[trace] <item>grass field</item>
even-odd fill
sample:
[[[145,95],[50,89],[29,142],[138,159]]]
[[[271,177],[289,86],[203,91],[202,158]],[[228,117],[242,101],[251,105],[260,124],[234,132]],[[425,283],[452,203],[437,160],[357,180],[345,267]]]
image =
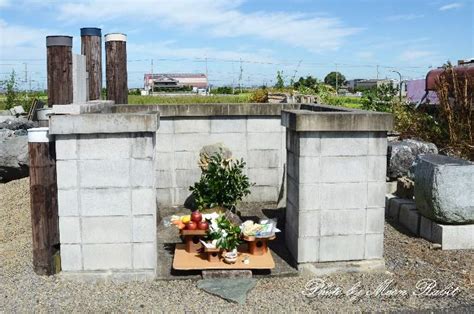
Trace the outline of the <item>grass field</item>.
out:
[[[202,96],[197,95],[195,96],[145,96],[129,95],[128,100],[129,104],[187,104],[210,103],[248,103],[250,99],[251,93],[243,93],[245,94],[231,95],[224,95]]]

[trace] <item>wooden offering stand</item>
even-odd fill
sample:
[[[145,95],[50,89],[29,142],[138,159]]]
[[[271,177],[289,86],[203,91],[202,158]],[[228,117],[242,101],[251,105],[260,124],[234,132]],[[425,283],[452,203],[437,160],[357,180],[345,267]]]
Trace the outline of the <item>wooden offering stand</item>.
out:
[[[185,243],[185,248],[186,252],[191,253],[197,253],[203,246],[200,240],[204,238],[206,235],[207,230],[190,230],[182,229],[181,231],[180,229],[180,234],[184,237]]]
[[[204,247],[204,251],[207,255],[207,260],[212,263],[215,263],[220,261],[220,251],[222,251],[218,248],[208,248]]]
[[[247,242],[248,242],[248,249],[250,254],[253,255],[265,255],[268,251],[268,242],[269,240],[273,240],[276,238],[275,235],[271,235],[273,236],[267,237],[244,236],[243,235],[243,239]]]

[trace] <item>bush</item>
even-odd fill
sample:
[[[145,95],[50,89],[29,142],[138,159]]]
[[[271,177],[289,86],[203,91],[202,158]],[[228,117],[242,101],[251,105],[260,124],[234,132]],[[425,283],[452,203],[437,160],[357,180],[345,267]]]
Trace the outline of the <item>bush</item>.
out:
[[[229,86],[221,86],[223,87],[218,87],[213,90],[213,93],[218,94],[233,94],[233,88]]]
[[[397,93],[399,91],[390,84],[383,84],[381,86],[367,90],[363,93],[362,104],[362,108],[366,110],[378,111],[385,112],[391,112],[393,107],[394,97]]]
[[[236,203],[250,193],[250,184],[249,179],[243,172],[246,164],[243,159],[239,160],[232,158],[224,158],[223,152],[219,152],[212,155],[205,160],[200,160],[205,164],[201,164],[202,173],[199,181],[189,188],[193,195],[197,206],[200,210],[217,206],[229,209],[235,209]]]
[[[259,103],[266,103],[268,100],[268,90],[264,88],[262,89],[258,89],[253,92],[250,98],[250,102]]]

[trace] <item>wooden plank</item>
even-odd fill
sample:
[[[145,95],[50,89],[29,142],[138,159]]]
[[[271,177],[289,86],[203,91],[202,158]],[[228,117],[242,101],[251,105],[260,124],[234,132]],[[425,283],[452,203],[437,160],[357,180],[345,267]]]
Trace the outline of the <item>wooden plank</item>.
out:
[[[71,104],[73,101],[72,54],[71,46],[49,46],[47,49],[47,64],[48,106],[50,107],[54,104]]]
[[[86,69],[88,73],[89,77],[88,82],[89,87],[88,90],[89,100],[96,100],[101,98],[102,80],[102,60],[101,55],[102,51],[101,40],[101,36],[81,36],[81,54],[86,56]]]
[[[257,256],[248,254],[246,245],[239,246],[237,263],[231,264],[227,264],[221,258],[219,262],[209,262],[207,259],[207,254],[203,253],[190,253],[186,252],[184,244],[176,244],[175,253],[173,261],[173,268],[177,270],[194,270],[217,269],[271,269],[275,268],[275,264],[270,249],[266,254]],[[249,260],[249,264],[245,264],[241,261],[247,256]]]
[[[51,275],[55,273],[54,255],[57,251],[59,246],[59,236],[56,173],[55,150],[54,142],[42,142],[38,143],[29,143],[30,175],[30,198],[32,229],[33,249],[33,263],[34,271],[40,275]]]
[[[128,96],[127,73],[126,41],[106,41],[105,45],[106,55],[106,74],[107,96],[107,100],[111,100],[115,101],[115,104],[128,104]]]

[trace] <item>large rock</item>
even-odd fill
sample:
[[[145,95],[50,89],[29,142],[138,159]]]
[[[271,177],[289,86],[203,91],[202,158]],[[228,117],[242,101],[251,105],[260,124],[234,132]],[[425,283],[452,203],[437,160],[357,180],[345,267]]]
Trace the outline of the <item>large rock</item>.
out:
[[[468,161],[441,155],[428,154],[419,156],[414,170],[415,172],[415,199],[417,208],[422,215],[433,220],[443,224],[469,224],[474,223],[474,164]]]
[[[29,164],[28,155],[28,136],[23,135],[21,136],[17,136],[19,130],[14,131],[6,129],[0,130],[0,182],[6,182],[26,177],[28,176],[28,168]]]
[[[19,130],[28,130],[26,129],[37,127],[38,125],[37,123],[24,118],[10,118],[2,122],[0,122],[0,129]]]
[[[388,145],[388,159],[387,176],[393,179],[409,175],[409,170],[418,155],[423,154],[429,154],[427,153],[437,154],[438,150],[436,146],[432,143],[419,141],[417,140],[408,139],[408,140],[389,142]]]

